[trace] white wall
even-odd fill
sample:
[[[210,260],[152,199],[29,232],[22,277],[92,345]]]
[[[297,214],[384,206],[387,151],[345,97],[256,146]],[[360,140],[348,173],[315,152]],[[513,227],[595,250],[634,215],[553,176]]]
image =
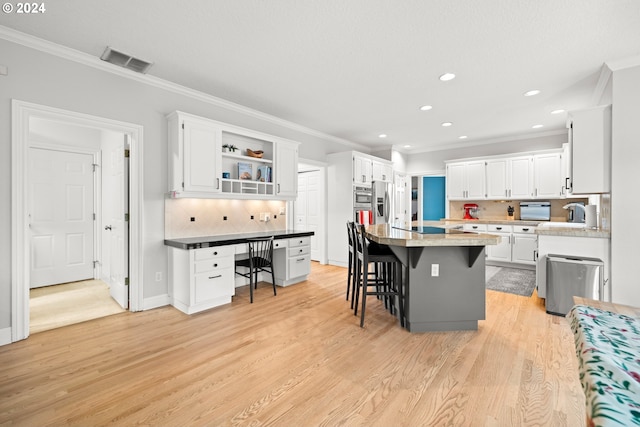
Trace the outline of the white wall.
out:
[[[611,225],[611,260],[612,302],[640,306],[640,281],[638,277],[638,262],[640,258],[640,246],[637,241],[639,233],[635,228],[636,219],[640,209],[640,192],[638,188],[638,164],[640,157],[640,126],[638,125],[640,117],[640,65],[630,68],[614,70],[612,80],[612,136]]]
[[[406,156],[407,160],[406,170],[407,174],[416,175],[422,174],[427,175],[437,172],[444,172],[445,168],[445,161],[464,158],[497,155],[558,148],[561,148],[563,143],[567,142],[567,132],[563,131],[547,135],[533,138],[529,137],[525,138],[507,138],[498,142],[488,144],[434,151],[413,154]]]
[[[324,161],[326,153],[354,149],[349,145],[342,145],[331,138],[324,138],[317,133],[309,132],[298,126],[288,127],[276,121],[230,109],[174,91],[153,86],[8,41],[0,39],[1,64],[8,67],[8,76],[0,76],[0,195],[3,201],[0,205],[0,331],[11,326],[11,204],[11,100],[14,99],[131,123],[144,126],[144,156],[143,163],[144,177],[142,233],[143,237],[142,254],[145,282],[143,286],[145,299],[167,294],[167,281],[155,282],[155,271],[164,271],[167,263],[167,253],[164,243],[164,194],[167,188],[167,127],[165,115],[176,109],[301,142],[299,152],[301,157],[312,160]]]

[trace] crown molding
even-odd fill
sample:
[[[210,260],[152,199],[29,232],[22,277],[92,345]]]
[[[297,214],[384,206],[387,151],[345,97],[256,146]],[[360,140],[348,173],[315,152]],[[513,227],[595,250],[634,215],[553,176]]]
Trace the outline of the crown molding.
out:
[[[327,134],[263,112],[196,90],[147,74],[141,74],[106,62],[86,53],[0,25],[0,38],[11,42],[87,66],[144,84],[187,97],[248,116],[317,138],[343,145],[352,149],[363,151],[370,151],[369,147]]]

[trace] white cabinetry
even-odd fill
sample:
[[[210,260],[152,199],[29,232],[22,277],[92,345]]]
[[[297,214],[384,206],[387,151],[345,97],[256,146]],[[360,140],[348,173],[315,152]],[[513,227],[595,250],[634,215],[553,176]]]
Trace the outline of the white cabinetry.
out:
[[[607,193],[611,191],[610,181],[611,171],[611,104],[588,109],[569,112],[568,126],[569,130],[569,140],[571,157],[569,162],[571,182],[571,193],[579,194]]]
[[[511,262],[511,235],[512,227],[510,226],[489,224],[487,227],[487,233],[500,236],[501,240],[497,245],[493,245],[487,246],[487,260],[506,262]]]
[[[512,246],[511,261],[515,263],[535,265],[537,253],[537,236],[535,233],[535,227],[531,226],[513,226],[512,241]]]
[[[169,255],[170,295],[174,306],[185,313],[190,314],[231,302],[234,291],[234,252],[232,246],[222,246],[218,247],[188,250],[169,248]]]
[[[446,169],[447,198],[450,200],[477,200],[486,198],[485,187],[485,160],[473,161],[447,164]]]
[[[295,199],[297,192],[298,143],[286,140],[246,129],[180,112],[174,112],[168,116],[169,147],[169,190],[172,197],[255,199],[275,199],[280,200]],[[261,157],[249,155],[249,150],[261,152]],[[238,149],[224,151],[229,145]]]
[[[372,163],[372,181],[376,181],[393,182],[393,169],[391,164],[373,160]]]
[[[533,196],[533,177],[532,156],[523,156],[521,157],[490,159],[486,161],[487,185],[487,198],[497,200],[508,198],[529,198]]]
[[[276,179],[276,195],[280,198],[290,198],[294,199],[297,195],[298,163],[298,145],[290,143],[278,142],[276,146],[276,169],[275,173]]]
[[[517,157],[509,158],[509,198],[516,199],[525,199],[533,196],[533,188],[534,172],[532,156],[521,156]]]
[[[357,184],[366,184],[370,185],[372,178],[372,160],[369,158],[355,154],[353,156],[353,182]]]
[[[533,265],[534,266],[537,247],[537,237],[535,233],[535,227],[531,226],[492,224],[487,224],[487,233],[497,235],[501,237],[501,242],[497,245],[487,246],[487,261],[493,261]]]
[[[221,148],[221,128],[207,120],[177,112],[168,116],[169,145],[169,192],[190,192],[204,196],[219,193],[221,188],[220,176],[221,164],[220,152]]]
[[[558,152],[556,153],[538,154],[534,156],[534,168],[535,186],[534,197],[546,199],[549,198],[559,198],[563,196],[564,178],[562,175],[562,154]]]
[[[286,286],[305,280],[310,272],[310,237],[300,237],[298,238],[283,239],[274,244],[274,272],[277,285]]]

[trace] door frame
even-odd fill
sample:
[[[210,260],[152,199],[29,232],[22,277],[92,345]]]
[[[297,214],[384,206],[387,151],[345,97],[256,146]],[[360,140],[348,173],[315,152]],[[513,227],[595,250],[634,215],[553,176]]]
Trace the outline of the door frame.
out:
[[[143,136],[143,127],[138,125],[12,99],[12,160],[11,209],[12,213],[11,252],[11,337],[12,343],[29,337],[29,270],[30,248],[29,230],[27,216],[28,211],[27,188],[28,181],[27,170],[29,139],[29,119],[34,117],[61,122],[66,124],[114,131],[129,135],[131,139],[130,159],[129,196],[130,200],[129,211],[129,279],[130,311],[141,311],[143,306],[143,258],[141,254],[142,245],[143,191],[143,164],[142,160]]]

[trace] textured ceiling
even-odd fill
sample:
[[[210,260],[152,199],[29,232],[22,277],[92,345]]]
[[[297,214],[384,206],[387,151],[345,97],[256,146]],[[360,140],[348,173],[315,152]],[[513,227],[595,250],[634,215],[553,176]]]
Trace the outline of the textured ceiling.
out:
[[[561,108],[567,110],[591,106],[593,94],[603,63],[640,55],[640,1],[636,0],[320,0],[192,0],[188,1],[114,0],[62,0],[46,3],[46,13],[37,15],[1,14],[0,24],[99,57],[107,45],[154,63],[150,74],[346,140],[376,148],[411,145],[410,151],[465,145],[513,136],[544,134],[564,130],[566,114],[550,115],[550,111]],[[444,84],[437,77],[446,72],[456,73],[457,78]],[[522,96],[530,88],[542,91],[535,97]],[[418,110],[424,103],[434,106],[429,112]],[[454,124],[446,129],[440,125],[445,120]],[[377,137],[382,133],[389,135],[385,140]]]

